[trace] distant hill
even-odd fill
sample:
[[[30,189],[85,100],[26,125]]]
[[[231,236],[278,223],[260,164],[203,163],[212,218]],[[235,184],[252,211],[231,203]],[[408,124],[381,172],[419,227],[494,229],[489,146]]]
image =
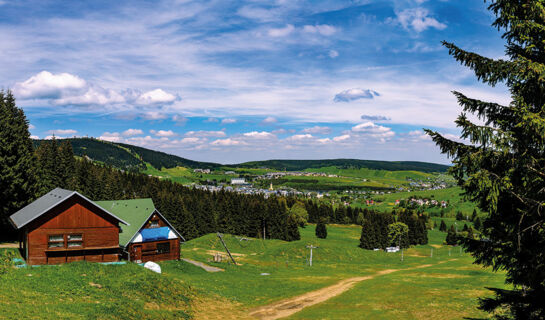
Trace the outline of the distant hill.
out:
[[[184,167],[191,168],[216,169],[224,166],[220,164],[195,161],[162,152],[127,144],[110,142],[91,138],[70,138],[62,140],[68,140],[72,145],[75,155],[81,157],[85,156],[93,160],[121,169],[140,171],[145,170],[148,164],[158,169],[165,168]],[[378,170],[399,171],[445,172],[449,166],[431,163],[408,161],[381,161],[350,159],[328,159],[326,160],[278,160],[256,161],[230,165],[230,167],[249,168],[259,168],[264,167],[276,170],[301,171],[306,169],[327,167],[350,168],[365,168]],[[36,146],[46,140],[33,140]]]
[[[221,166],[220,164],[194,161],[162,152],[126,144],[109,142],[92,138],[71,138],[63,140],[69,140],[76,156],[83,157],[85,156],[91,159],[117,168],[138,171],[146,169],[146,162],[158,169],[164,168],[173,168],[179,166],[191,168],[200,168],[213,169]],[[36,146],[46,140],[33,140]]]
[[[246,168],[268,168],[276,170],[299,171],[311,168],[318,168],[334,166],[342,169],[353,168],[365,168],[378,170],[397,171],[410,171],[433,172],[446,172],[449,167],[445,165],[431,163],[412,161],[379,161],[369,160],[347,159],[328,159],[324,160],[272,160],[247,162],[231,166]]]

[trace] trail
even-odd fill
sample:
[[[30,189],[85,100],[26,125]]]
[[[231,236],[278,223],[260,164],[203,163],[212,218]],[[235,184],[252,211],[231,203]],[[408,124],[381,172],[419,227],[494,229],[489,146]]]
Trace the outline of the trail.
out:
[[[324,288],[309,292],[299,296],[273,303],[265,306],[259,307],[251,311],[249,315],[255,318],[265,320],[273,320],[287,317],[300,311],[305,308],[325,301],[339,295],[352,288],[357,283],[377,277],[399,271],[404,271],[430,267],[434,264],[425,264],[405,269],[388,269],[380,271],[372,275],[360,277],[356,277],[345,279],[333,285]],[[436,264],[435,265],[439,264],[456,259],[450,259],[452,260],[443,261]]]
[[[208,265],[198,261],[190,260],[192,259],[183,258],[182,260],[189,263],[199,267],[202,268],[208,272],[220,272],[225,270],[223,269],[211,266]]]

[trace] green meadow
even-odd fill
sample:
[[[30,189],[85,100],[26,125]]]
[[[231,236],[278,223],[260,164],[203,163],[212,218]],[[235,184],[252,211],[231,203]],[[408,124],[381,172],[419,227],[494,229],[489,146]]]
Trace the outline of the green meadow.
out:
[[[487,317],[476,309],[478,298],[490,294],[484,287],[503,287],[504,275],[472,264],[473,258],[456,247],[442,245],[446,234],[437,230],[429,230],[430,244],[404,250],[402,262],[400,253],[361,250],[358,246],[361,228],[357,226],[328,225],[328,239],[317,239],[314,234],[314,225],[301,229],[302,240],[290,242],[274,240],[248,239],[232,235],[224,235],[225,241],[237,263],[211,261],[214,254],[225,252],[221,243],[214,233],[186,242],[182,247],[182,256],[222,268],[224,272],[210,273],[183,261],[160,262],[163,272],[159,275],[131,263],[123,265],[103,265],[84,262],[58,266],[28,267],[24,268],[4,267],[0,279],[0,315],[6,318],[20,318],[32,313],[38,318],[98,318],[107,314],[119,319],[140,318],[234,318],[243,318],[256,308],[332,285],[344,279],[368,275],[372,278],[357,283],[346,291],[323,302],[309,307],[288,317],[292,319],[459,319],[465,317]],[[17,255],[16,249],[0,249],[4,262]],[[313,267],[309,266],[309,250],[306,245],[318,246],[313,252]],[[454,219],[446,219],[447,225],[454,223]],[[377,274],[385,270],[391,270],[389,274]],[[38,301],[41,308],[35,310]]]

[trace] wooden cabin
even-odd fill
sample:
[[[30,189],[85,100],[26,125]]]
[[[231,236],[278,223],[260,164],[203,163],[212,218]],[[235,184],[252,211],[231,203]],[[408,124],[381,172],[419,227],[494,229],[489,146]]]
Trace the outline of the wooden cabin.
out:
[[[136,199],[132,200],[102,201],[95,202],[101,207],[128,222],[128,225],[122,225],[119,235],[119,245],[123,251],[123,256],[130,261],[139,263],[150,261],[176,260],[180,258],[180,247],[181,241],[186,241],[182,236],[154,206],[152,199]]]
[[[111,262],[118,261],[120,256],[119,235],[120,225],[128,226],[128,223],[115,215],[77,192],[56,188],[10,216],[11,223],[20,232],[20,247],[23,255],[28,265],[57,264],[83,260],[101,262]]]

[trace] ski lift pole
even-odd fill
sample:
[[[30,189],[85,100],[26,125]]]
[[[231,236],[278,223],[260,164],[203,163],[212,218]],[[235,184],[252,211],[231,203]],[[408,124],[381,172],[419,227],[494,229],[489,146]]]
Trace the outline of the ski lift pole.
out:
[[[235,265],[236,265],[236,262],[231,254],[224,241],[222,236],[218,231],[217,235],[221,241],[221,242],[226,250],[229,256]]]

